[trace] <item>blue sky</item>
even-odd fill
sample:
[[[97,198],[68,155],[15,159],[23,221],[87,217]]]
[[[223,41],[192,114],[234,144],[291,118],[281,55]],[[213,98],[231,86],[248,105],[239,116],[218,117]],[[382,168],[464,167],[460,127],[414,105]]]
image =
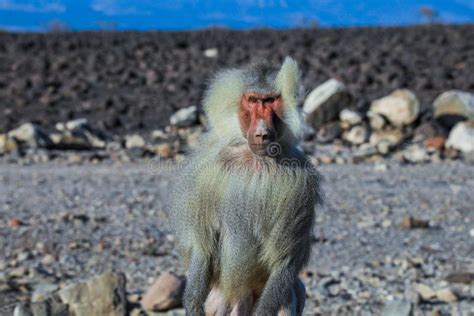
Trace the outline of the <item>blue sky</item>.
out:
[[[425,21],[420,13],[420,7],[425,6],[431,7],[436,13],[436,21],[444,23],[474,23],[474,0],[434,0],[428,1],[402,0],[368,1],[346,0],[233,0],[138,0],[134,1],[126,0],[0,0],[0,29],[19,31],[43,31],[52,25],[53,20],[73,30],[96,29],[101,28],[127,30],[180,30],[201,28],[211,26],[221,26],[242,29],[256,27],[268,27],[283,28],[314,25],[316,23],[321,27],[380,25],[403,25],[421,23]]]

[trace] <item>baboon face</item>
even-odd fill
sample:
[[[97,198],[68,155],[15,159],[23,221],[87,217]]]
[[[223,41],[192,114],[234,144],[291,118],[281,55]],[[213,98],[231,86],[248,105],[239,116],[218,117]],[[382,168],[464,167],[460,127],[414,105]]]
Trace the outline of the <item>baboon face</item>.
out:
[[[239,120],[241,129],[244,136],[247,140],[250,150],[255,154],[261,156],[267,156],[268,152],[267,148],[271,143],[278,142],[279,134],[281,134],[283,121],[283,105],[281,95],[273,93],[259,93],[250,92],[242,94],[239,112]]]

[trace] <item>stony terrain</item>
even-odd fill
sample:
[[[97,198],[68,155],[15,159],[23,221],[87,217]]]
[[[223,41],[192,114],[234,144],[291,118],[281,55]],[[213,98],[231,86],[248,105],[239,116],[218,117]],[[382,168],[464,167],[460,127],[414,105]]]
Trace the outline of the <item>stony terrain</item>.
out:
[[[470,91],[474,90],[474,25],[447,26],[435,25],[404,28],[374,28],[306,29],[282,31],[266,30],[254,30],[242,32],[216,29],[181,33],[151,32],[138,33],[124,32],[31,34],[0,33],[0,133],[6,132],[25,122],[35,122],[48,128],[59,122],[82,117],[88,118],[92,126],[106,130],[113,134],[149,131],[166,126],[170,115],[179,108],[200,104],[205,83],[218,68],[241,65],[257,59],[280,61],[284,55],[292,55],[301,65],[305,86],[309,91],[331,77],[342,80],[354,96],[351,106],[365,110],[371,101],[386,95],[396,88],[411,88],[420,99],[423,119],[435,97],[442,92],[453,88]]]
[[[150,306],[156,310],[172,308],[171,312],[156,315],[184,315],[179,307],[184,272],[168,222],[167,199],[169,186],[189,149],[199,145],[199,138],[208,127],[201,110],[201,99],[207,81],[218,68],[239,65],[260,59],[279,61],[288,54],[299,62],[307,92],[301,106],[306,123],[302,148],[324,175],[328,207],[318,211],[312,259],[301,275],[308,293],[305,315],[474,315],[474,44],[474,25],[434,25],[403,28],[369,28],[229,31],[217,29],[178,33],[154,32],[135,33],[123,32],[29,34],[0,34],[0,315],[11,315],[16,305],[16,316],[81,314],[86,315],[143,315]]]
[[[324,185],[328,201],[326,209],[318,211],[312,260],[301,276],[308,291],[306,315],[325,315],[380,314],[383,308],[411,309],[415,316],[436,310],[439,315],[472,315],[474,311],[474,197],[474,166],[457,161],[420,165],[401,166],[397,163],[321,166],[320,171],[326,176]],[[157,275],[170,269],[181,275],[182,268],[167,221],[166,200],[168,184],[172,181],[176,166],[159,160],[152,160],[147,163],[126,164],[102,163],[96,165],[68,166],[63,163],[35,164],[31,166],[0,165],[0,292],[0,311],[9,316],[16,302],[29,300],[33,292],[40,293],[85,279],[111,269],[125,273],[127,280],[128,309],[137,315],[136,302]]]

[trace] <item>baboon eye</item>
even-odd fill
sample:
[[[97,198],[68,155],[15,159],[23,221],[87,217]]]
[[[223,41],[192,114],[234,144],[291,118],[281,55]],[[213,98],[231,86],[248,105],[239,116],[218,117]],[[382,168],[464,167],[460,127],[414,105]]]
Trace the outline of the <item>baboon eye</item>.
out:
[[[275,99],[274,97],[268,97],[264,99],[264,103],[274,103]]]
[[[248,102],[253,103],[257,103],[257,101],[258,101],[256,97],[252,96],[251,95],[248,99]]]

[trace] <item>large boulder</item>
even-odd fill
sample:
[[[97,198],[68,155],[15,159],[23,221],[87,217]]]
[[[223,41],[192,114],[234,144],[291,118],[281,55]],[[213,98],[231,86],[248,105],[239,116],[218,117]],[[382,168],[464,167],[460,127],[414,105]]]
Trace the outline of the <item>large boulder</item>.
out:
[[[450,133],[448,139],[446,143],[446,147],[456,149],[462,152],[467,153],[474,152],[474,119],[469,121],[461,122],[457,123]]]
[[[369,113],[381,115],[389,121],[393,126],[400,127],[408,125],[412,123],[417,119],[420,112],[420,105],[419,101],[414,93],[407,89],[397,89],[389,95],[371,102]]]
[[[437,120],[446,127],[451,128],[458,122],[462,120],[474,119],[474,94],[457,90],[451,90],[443,93],[436,98],[433,104],[434,110],[434,115]]]
[[[314,127],[318,127],[335,119],[338,118],[339,112],[350,105],[351,101],[351,96],[343,83],[335,79],[330,79],[317,87],[312,91],[309,94],[304,101],[303,110],[306,122]]]

